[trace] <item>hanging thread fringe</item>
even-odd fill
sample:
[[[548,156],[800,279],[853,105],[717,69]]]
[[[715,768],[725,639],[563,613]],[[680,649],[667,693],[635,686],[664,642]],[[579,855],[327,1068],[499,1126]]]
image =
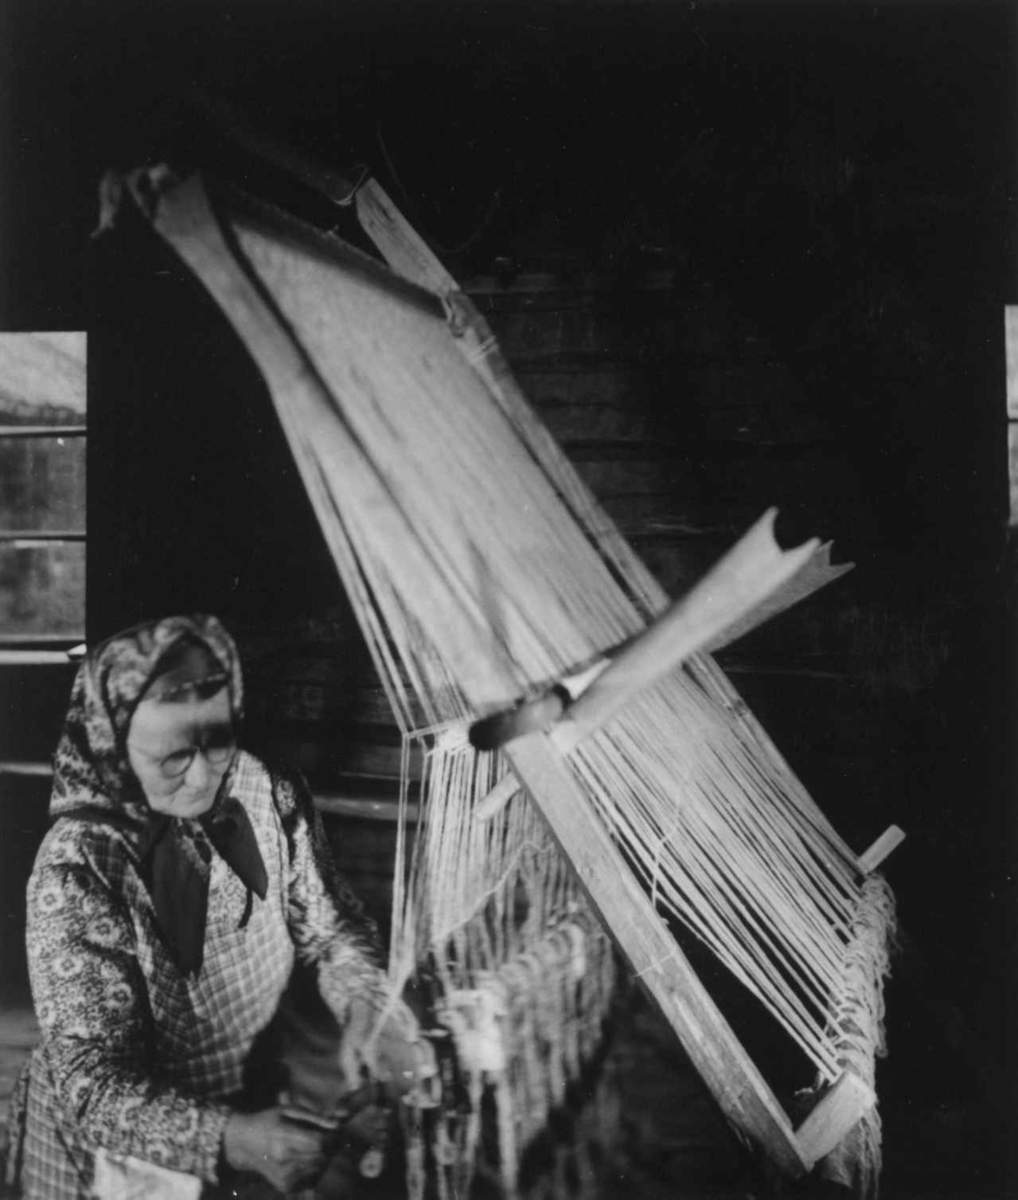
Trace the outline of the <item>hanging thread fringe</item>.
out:
[[[875,1092],[875,1060],[887,1054],[883,985],[889,974],[896,933],[896,907],[892,890],[883,875],[875,873],[867,877],[862,886],[860,902],[853,921],[839,985],[832,996],[830,1034],[838,1056],[838,1067],[853,1072]],[[882,1155],[882,1128],[878,1105],[874,1104],[818,1167],[818,1173],[850,1189],[859,1200],[878,1200]],[[819,1079],[812,1097],[818,1097],[827,1086]]]

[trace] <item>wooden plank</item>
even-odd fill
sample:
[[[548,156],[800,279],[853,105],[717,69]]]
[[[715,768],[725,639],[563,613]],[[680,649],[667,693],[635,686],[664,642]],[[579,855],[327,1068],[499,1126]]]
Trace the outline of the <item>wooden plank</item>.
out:
[[[1007,305],[1004,310],[1005,322],[1006,391],[1006,408],[1008,419],[1018,420],[1018,305]]]
[[[635,978],[655,1001],[728,1119],[756,1146],[765,1151],[779,1169],[793,1178],[808,1169],[790,1122],[770,1088],[701,983],[670,932],[601,823],[591,811],[590,803],[546,735],[537,733],[513,743],[504,752],[570,863],[587,895],[631,967]]]
[[[29,650],[7,649],[0,649],[0,666],[23,666],[28,665],[69,666],[73,663],[66,651],[37,649]]]
[[[313,797],[315,807],[324,814],[335,816],[383,822],[389,824],[395,824],[399,818],[399,806],[395,800],[384,800],[316,792]],[[410,823],[416,823],[419,816],[419,806],[415,804],[408,804],[405,819]]]
[[[48,778],[52,777],[53,769],[51,762],[41,762],[6,760],[0,762],[0,775],[27,776],[31,777]]]
[[[87,436],[87,425],[62,425],[58,423],[41,425],[28,425],[0,424],[0,438],[8,439],[17,438],[57,437],[64,438],[79,438]]]
[[[1018,528],[1018,421],[1011,421],[1008,426],[1008,467],[1009,489],[1009,527],[1013,529]]]
[[[845,1071],[824,1095],[796,1131],[796,1138],[801,1155],[810,1168],[818,1161],[832,1151],[844,1137],[876,1102],[875,1092],[855,1072]]]
[[[419,234],[406,222],[377,181],[369,177],[357,191],[355,203],[358,218],[365,231],[380,249],[392,269],[411,281],[427,288],[440,296],[459,289]]]
[[[859,865],[862,871],[866,874],[872,873],[906,837],[905,832],[895,825],[891,825],[870,847],[859,856]]]

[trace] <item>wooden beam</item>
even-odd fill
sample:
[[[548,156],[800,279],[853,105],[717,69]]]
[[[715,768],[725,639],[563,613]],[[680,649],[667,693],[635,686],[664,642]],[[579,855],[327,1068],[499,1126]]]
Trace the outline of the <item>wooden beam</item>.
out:
[[[795,1133],[800,1153],[809,1167],[831,1152],[844,1137],[876,1102],[875,1092],[854,1072],[846,1070],[821,1098]]]
[[[1018,528],[1018,421],[1009,421],[1008,426],[1008,469],[1009,491],[1009,526],[1012,530]]]
[[[46,762],[22,761],[6,760],[0,762],[0,775],[27,776],[45,778],[50,778],[53,773],[52,763]]]
[[[16,425],[0,424],[0,438],[8,439],[13,438],[29,438],[44,437],[75,438],[87,436],[87,425],[64,425],[56,424],[34,425]]]
[[[70,656],[68,651],[60,650],[34,649],[0,648],[0,666],[50,665],[71,667],[76,661]]]
[[[1004,308],[1005,324],[1006,390],[1007,417],[1011,420],[1018,420],[1018,305],[1009,305]]]
[[[662,918],[591,807],[589,800],[546,735],[538,733],[512,743],[504,752],[565,856],[572,864],[582,887],[638,979],[662,1012],[727,1118],[785,1174],[795,1178],[809,1169],[787,1115],[696,974]]]
[[[1018,529],[1018,305],[1005,306],[1006,411],[1008,423],[1009,529]]]
[[[392,800],[383,800],[330,793],[316,793],[312,796],[315,806],[322,814],[357,819],[363,819],[394,824],[398,821],[400,814],[398,801]],[[411,803],[406,806],[404,817],[409,823],[416,823],[419,816],[419,806],[415,803]]]
[[[408,223],[379,184],[372,178],[367,178],[356,193],[355,202],[359,222],[393,269],[405,278],[441,296],[460,292],[454,279],[445,269],[424,240]]]

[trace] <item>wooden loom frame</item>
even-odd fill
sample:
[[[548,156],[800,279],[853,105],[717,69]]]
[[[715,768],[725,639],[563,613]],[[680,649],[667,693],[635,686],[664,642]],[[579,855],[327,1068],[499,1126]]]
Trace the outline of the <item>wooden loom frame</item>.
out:
[[[877,1100],[870,1087],[853,1072],[845,1072],[796,1128],[690,964],[604,827],[592,816],[589,801],[568,770],[547,733],[535,732],[514,741],[502,749],[513,771],[545,819],[559,847],[573,865],[585,893],[643,985],[662,1012],[727,1118],[764,1151],[781,1171],[792,1178],[803,1175],[835,1147]],[[460,335],[464,349],[494,391],[517,386],[483,317],[374,179],[368,179],[356,190],[357,219],[391,267],[405,277],[442,296],[464,318]],[[900,832],[888,830],[859,861],[860,875],[872,872],[900,839]]]
[[[800,1177],[831,1151],[876,1102],[875,1093],[852,1071],[843,1072],[797,1129],[700,980],[567,767],[549,734],[538,732],[519,737],[503,748],[506,759],[570,863],[591,903],[644,989],[656,1003],[728,1120],[787,1177]],[[271,391],[293,385],[305,366],[262,295],[233,258],[198,180],[164,189],[152,210],[151,193],[133,192],[157,229],[219,302],[255,359]],[[359,223],[395,272],[442,301],[455,328],[457,344],[500,403],[526,404],[482,317],[374,180],[368,178],[342,198],[345,204],[354,199]],[[783,759],[719,670],[707,659],[707,675],[721,701],[752,736],[762,752],[787,771]],[[893,827],[856,861],[860,876],[871,872],[903,836]],[[613,528],[619,544],[612,549],[638,562]],[[169,181],[147,175],[148,184]]]

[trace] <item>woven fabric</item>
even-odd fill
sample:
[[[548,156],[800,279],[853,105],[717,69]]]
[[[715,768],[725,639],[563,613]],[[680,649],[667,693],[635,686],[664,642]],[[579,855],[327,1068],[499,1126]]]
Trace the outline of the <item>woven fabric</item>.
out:
[[[229,793],[243,802],[269,876],[265,900],[256,899],[245,923],[248,889],[217,853],[212,856],[205,960],[198,975],[182,975],[159,934],[152,902],[141,876],[131,832],[65,815],[55,823],[42,844],[28,888],[28,945],[33,994],[43,1037],[32,1058],[21,1181],[26,1199],[83,1200],[90,1186],[93,1147],[139,1158],[215,1182],[228,1101],[242,1090],[244,1062],[256,1036],[272,1018],[296,958],[317,968],[322,994],[342,1023],[352,999],[380,1000],[386,990],[372,928],[355,900],[336,877],[320,820],[300,782],[272,773],[253,756],[240,751],[231,772]]]

